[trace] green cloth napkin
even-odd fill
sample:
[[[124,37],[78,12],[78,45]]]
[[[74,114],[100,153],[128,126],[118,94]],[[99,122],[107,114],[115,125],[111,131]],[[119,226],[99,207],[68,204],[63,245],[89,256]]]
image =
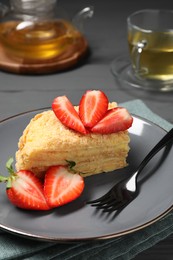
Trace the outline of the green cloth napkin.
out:
[[[139,231],[120,237],[114,239],[86,242],[80,242],[72,244],[64,244],[48,242],[36,241],[16,236],[12,234],[2,231],[0,231],[0,260],[11,259],[46,260],[54,259],[63,260],[111,260],[115,259],[122,260],[128,260],[134,258],[136,255],[154,245],[167,237],[173,233],[173,211],[172,211],[160,220],[153,224]],[[152,112],[146,106],[141,100],[135,100],[121,104],[125,107],[132,113],[147,119],[167,130],[171,129],[173,125]]]

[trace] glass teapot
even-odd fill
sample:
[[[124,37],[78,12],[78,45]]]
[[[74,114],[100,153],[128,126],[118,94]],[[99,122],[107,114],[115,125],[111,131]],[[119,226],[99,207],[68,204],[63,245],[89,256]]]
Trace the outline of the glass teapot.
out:
[[[86,7],[76,14],[71,23],[68,20],[57,17],[57,9],[58,11],[56,0],[10,0],[10,6],[7,6],[0,4],[0,14],[1,18],[0,29],[0,44],[7,56],[15,60],[21,59],[25,61],[25,63],[39,63],[47,61],[58,60],[64,59],[65,56],[67,58],[77,50],[81,38],[84,38],[82,30],[83,30],[83,21],[87,18],[93,16],[93,7]]]

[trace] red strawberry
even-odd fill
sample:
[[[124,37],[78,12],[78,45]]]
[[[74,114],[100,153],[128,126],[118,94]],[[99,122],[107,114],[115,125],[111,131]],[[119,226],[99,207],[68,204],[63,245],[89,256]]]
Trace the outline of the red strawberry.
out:
[[[51,208],[48,205],[44,196],[43,190],[43,186],[39,179],[30,171],[23,170],[19,171],[16,174],[13,170],[12,165],[13,160],[14,159],[10,158],[6,165],[10,175],[9,177],[5,177],[1,176],[0,181],[7,182],[7,187],[6,191],[8,198],[9,199],[11,203],[20,208],[32,210],[47,210]]]
[[[126,130],[132,125],[133,119],[132,117],[126,109],[122,107],[119,107],[108,110],[108,111],[103,119],[96,124],[91,130],[91,132],[95,133],[106,134],[115,133],[117,132]]]
[[[79,110],[79,115],[85,127],[91,128],[95,125],[103,118],[107,111],[108,107],[108,99],[107,97],[102,91],[98,90],[88,90],[82,97],[80,101]]]
[[[78,114],[71,103],[66,96],[60,96],[56,98],[55,98],[52,104],[52,108],[54,112],[57,117],[62,123],[63,124],[68,127],[83,134],[87,134],[85,133],[87,132],[83,124],[80,119]]]
[[[80,196],[84,188],[84,182],[83,177],[80,176],[80,175],[69,172],[67,167],[63,166],[51,166],[47,171],[45,176],[44,189],[44,193],[48,203],[51,208],[61,206],[70,202],[74,200]]]

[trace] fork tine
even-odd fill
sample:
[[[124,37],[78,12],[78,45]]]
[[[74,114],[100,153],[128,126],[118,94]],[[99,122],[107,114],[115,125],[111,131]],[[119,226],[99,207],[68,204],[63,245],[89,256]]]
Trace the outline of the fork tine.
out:
[[[106,196],[103,196],[95,200],[87,201],[86,204],[93,204],[101,202]]]
[[[113,203],[114,199],[111,197],[107,197],[109,198],[105,199],[102,201],[98,203],[94,203],[90,205],[92,206],[96,206],[94,207],[100,208],[105,207],[105,206],[110,204]]]
[[[106,203],[102,205],[98,204],[100,205],[97,205],[97,208],[102,209],[108,209],[114,207],[120,203],[120,201],[117,201],[113,198],[111,199]]]
[[[101,202],[105,200],[109,197],[110,191],[106,193],[106,194],[95,200],[88,201],[85,203],[89,204],[93,204]]]
[[[119,210],[122,206],[122,204],[117,205],[119,204],[117,204],[114,208],[114,206],[104,209],[103,208],[103,212],[109,212],[109,213]]]
[[[129,203],[125,202],[124,203],[122,202],[117,202],[115,205],[107,209],[104,209],[103,212],[107,212],[112,213],[112,212],[117,211],[123,209],[123,207],[124,207]]]

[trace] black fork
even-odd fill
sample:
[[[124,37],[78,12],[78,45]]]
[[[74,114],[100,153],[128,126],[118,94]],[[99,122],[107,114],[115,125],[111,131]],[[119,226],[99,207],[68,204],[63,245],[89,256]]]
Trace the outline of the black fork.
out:
[[[88,200],[87,204],[90,204],[98,209],[102,209],[104,212],[108,212],[110,213],[117,210],[120,210],[130,203],[137,195],[138,193],[137,179],[142,170],[153,157],[155,155],[164,147],[169,144],[173,142],[173,127],[154,147],[143,160],[140,164],[137,169],[134,173],[132,173],[130,177],[126,179],[121,181],[112,187],[106,194],[95,200],[89,201]]]

